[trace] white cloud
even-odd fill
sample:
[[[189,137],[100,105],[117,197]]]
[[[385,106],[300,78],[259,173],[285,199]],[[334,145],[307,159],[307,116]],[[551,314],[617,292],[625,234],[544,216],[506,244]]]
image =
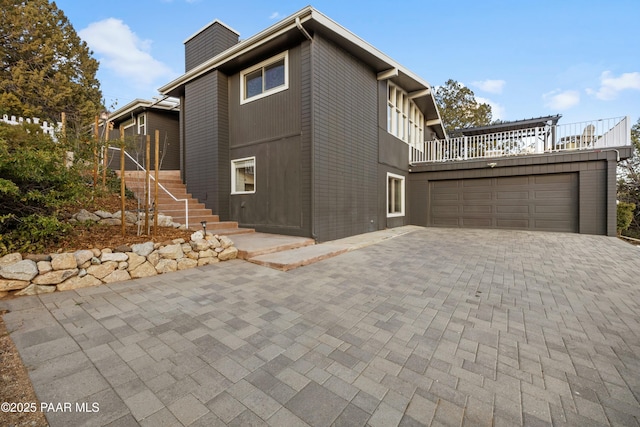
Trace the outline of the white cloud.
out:
[[[502,93],[502,91],[506,83],[504,80],[493,80],[490,79],[482,81],[475,81],[470,84],[477,87],[481,90],[490,93],[498,94]]]
[[[489,99],[481,97],[474,97],[478,103],[485,103],[490,105],[492,113],[492,120],[503,120],[506,114],[505,108],[501,105]]]
[[[270,20],[276,19],[281,17],[279,16],[281,16],[279,12],[273,12],[269,17]]]
[[[620,92],[627,90],[640,90],[640,72],[624,73],[617,77],[614,77],[610,71],[604,71],[600,77],[600,81],[601,85],[598,91],[595,91],[591,89],[587,89],[587,94],[594,95],[601,100],[612,100],[617,98]]]
[[[109,18],[104,20],[92,23],[87,27],[78,32],[80,36],[95,53],[101,65],[112,71],[118,76],[125,79],[127,83],[152,87],[160,81],[164,82],[175,73],[165,64],[153,58],[150,52],[152,42],[148,40],[141,40],[121,19]]]
[[[565,110],[579,104],[580,100],[580,95],[578,91],[572,90],[561,91],[557,88],[556,90],[543,94],[543,98],[545,101],[545,106],[551,109],[558,110]]]

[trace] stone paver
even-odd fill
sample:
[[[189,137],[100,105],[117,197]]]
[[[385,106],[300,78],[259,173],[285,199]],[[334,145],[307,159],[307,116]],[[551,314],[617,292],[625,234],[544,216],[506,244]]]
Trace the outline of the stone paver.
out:
[[[366,234],[340,244],[357,244],[358,249],[287,273],[238,260],[117,284],[1,301],[0,308],[10,310],[4,319],[27,367],[39,399],[52,405],[70,403],[72,410],[45,413],[51,426],[82,425],[312,425],[428,426],[433,425],[569,425],[640,426],[640,249],[611,237],[518,231],[429,229],[416,228],[388,239],[372,233],[375,244],[368,246]],[[96,402],[100,411],[88,412]]]

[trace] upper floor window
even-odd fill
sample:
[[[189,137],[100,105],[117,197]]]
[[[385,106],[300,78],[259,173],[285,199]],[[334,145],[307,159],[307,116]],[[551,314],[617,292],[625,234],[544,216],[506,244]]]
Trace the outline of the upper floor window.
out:
[[[139,114],[138,117],[137,121],[138,125],[138,134],[141,135],[146,135],[146,114]]]
[[[287,51],[266,60],[241,72],[241,104],[255,100],[286,89],[288,88],[288,52]]]
[[[424,116],[413,100],[411,100],[406,92],[389,81],[388,85],[387,128],[388,132],[411,145],[424,141]]]

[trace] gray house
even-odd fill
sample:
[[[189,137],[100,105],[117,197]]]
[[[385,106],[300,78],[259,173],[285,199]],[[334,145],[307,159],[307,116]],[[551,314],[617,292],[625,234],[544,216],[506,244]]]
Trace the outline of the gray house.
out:
[[[162,94],[180,98],[180,171],[189,192],[224,220],[232,220],[258,231],[304,236],[324,241],[406,224],[437,226],[543,229],[609,234],[615,233],[615,158],[629,154],[625,149],[612,151],[594,150],[596,136],[572,142],[574,151],[561,154],[556,123],[538,123],[535,130],[501,129],[501,136],[476,143],[446,137],[429,83],[314,9],[309,6],[242,42],[238,33],[217,19],[185,41],[185,74],[160,89]],[[569,211],[562,220],[571,224],[545,227],[538,216],[544,210]],[[512,200],[527,195],[526,201],[513,206],[499,198],[508,193]],[[564,193],[546,192],[538,185],[562,186]],[[504,132],[520,132],[518,144]],[[568,207],[554,202],[570,194]],[[517,215],[518,221],[506,222],[502,216]],[[555,199],[549,208],[542,199]],[[501,201],[487,205],[486,199]]]
[[[120,140],[119,127],[123,126],[127,145],[127,153],[131,156],[141,165],[152,170],[155,163],[155,153],[153,149],[155,140],[155,129],[160,132],[160,147],[159,165],[161,170],[176,170],[180,168],[180,161],[179,104],[177,100],[165,99],[146,100],[140,99],[135,99],[110,114],[108,120],[114,126],[109,135],[109,139],[114,142]],[[151,135],[151,148],[150,152],[151,160],[150,165],[145,165],[145,148],[147,135]],[[109,167],[118,171],[120,167],[119,155],[111,151]],[[128,156],[125,160],[125,170],[135,170],[139,167]],[[104,122],[100,122],[100,134],[104,136]],[[117,146],[118,142],[112,145]]]

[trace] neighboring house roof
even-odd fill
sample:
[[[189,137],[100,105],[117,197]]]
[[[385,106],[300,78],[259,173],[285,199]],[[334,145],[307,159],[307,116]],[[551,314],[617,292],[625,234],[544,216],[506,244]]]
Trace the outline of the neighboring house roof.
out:
[[[234,69],[249,66],[252,58],[267,54],[282,44],[294,40],[302,40],[310,33],[317,33],[334,42],[373,68],[378,74],[379,79],[389,79],[407,91],[414,101],[423,112],[428,126],[434,127],[439,137],[445,137],[445,132],[435,102],[431,85],[427,82],[357,36],[313,8],[308,6],[251,37],[237,44],[195,67],[176,79],[160,88],[160,93],[172,96],[182,96],[186,84],[215,69]]]
[[[116,123],[126,120],[149,109],[169,111],[178,111],[179,107],[179,101],[174,98],[163,98],[161,99],[148,100],[138,99],[134,100],[113,112],[109,116],[109,121]]]
[[[558,121],[562,116],[560,114],[556,115],[546,116],[541,117],[521,120],[504,122],[484,126],[456,129],[450,132],[452,137],[480,135],[519,130],[528,129],[539,127],[543,128],[547,125],[556,125]]]

